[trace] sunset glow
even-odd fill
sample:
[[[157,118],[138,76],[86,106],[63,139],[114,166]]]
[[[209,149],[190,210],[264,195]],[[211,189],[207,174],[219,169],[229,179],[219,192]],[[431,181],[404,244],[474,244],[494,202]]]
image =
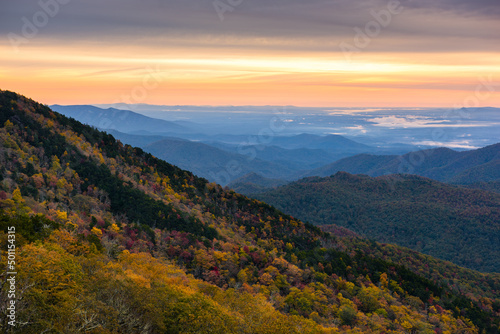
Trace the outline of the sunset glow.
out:
[[[343,42],[355,46],[356,28],[370,21],[370,8],[358,9],[352,23],[339,23],[332,17],[328,22],[336,27],[328,33],[322,23],[313,22],[304,12],[304,20],[297,23],[297,35],[286,31],[292,23],[283,21],[287,14],[291,17],[305,5],[297,4],[286,7],[291,13],[276,14],[273,8],[254,31],[245,30],[255,11],[243,5],[220,22],[213,8],[178,8],[179,12],[186,14],[186,22],[159,20],[157,11],[166,11],[168,6],[146,1],[142,6],[143,12],[123,22],[98,22],[94,31],[91,26],[70,37],[63,29],[70,27],[77,28],[82,22],[71,23],[71,17],[86,14],[78,12],[80,3],[70,3],[60,10],[36,36],[16,45],[12,41],[12,33],[21,36],[22,18],[36,12],[37,8],[2,4],[2,9],[13,13],[1,27],[4,38],[0,42],[0,88],[17,91],[48,104],[65,104],[126,102],[174,105],[273,105],[371,107],[452,107],[473,99],[476,106],[500,106],[500,55],[498,39],[493,30],[500,31],[500,21],[492,14],[477,14],[477,18],[461,13],[449,13],[442,18],[442,25],[438,26],[429,20],[443,13],[441,9],[436,8],[425,18],[421,8],[406,8],[364,48],[348,55],[338,46]],[[382,11],[384,2],[375,1],[373,8]],[[416,27],[423,19],[431,26]],[[316,13],[311,4],[315,18],[329,13]],[[105,7],[104,16],[113,8]],[[275,30],[263,30],[266,26]]]

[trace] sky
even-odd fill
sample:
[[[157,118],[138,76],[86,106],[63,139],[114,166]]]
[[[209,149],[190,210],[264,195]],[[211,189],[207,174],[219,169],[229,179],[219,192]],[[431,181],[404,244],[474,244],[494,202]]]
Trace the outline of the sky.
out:
[[[169,105],[289,105],[319,107],[500,107],[500,0],[492,0],[269,0],[0,0],[0,89],[15,91],[46,104],[74,104],[143,103]]]

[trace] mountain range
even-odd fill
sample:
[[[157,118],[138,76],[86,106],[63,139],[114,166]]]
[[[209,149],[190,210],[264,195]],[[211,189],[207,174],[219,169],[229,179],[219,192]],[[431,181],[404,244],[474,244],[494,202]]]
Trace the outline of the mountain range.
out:
[[[148,117],[132,111],[110,108],[104,109],[88,105],[67,106],[53,105],[53,109],[67,116],[109,132],[124,143],[140,147],[144,150],[209,180],[225,185],[235,185],[242,191],[248,193],[246,189],[238,186],[241,177],[254,173],[266,178],[281,180],[280,183],[297,180],[309,176],[329,176],[339,171],[376,176],[399,173],[415,174],[446,182],[496,191],[497,187],[495,182],[499,180],[499,145],[492,145],[478,150],[464,151],[455,151],[445,148],[419,150],[415,147],[394,144],[389,148],[374,147],[354,141],[339,135],[330,135],[322,136],[311,134],[290,135],[269,133],[264,136],[217,134],[202,133],[202,124],[185,121],[169,121]],[[265,190],[262,184],[252,190]],[[404,151],[403,155],[385,155],[389,153],[400,153]]]
[[[373,155],[363,154],[345,158],[309,172],[304,176],[329,176],[341,171],[357,174],[365,174],[371,176],[377,176],[402,173],[419,175],[440,181],[457,184],[467,184],[500,180],[500,143],[479,149],[459,152],[446,148],[438,148],[413,152],[398,156],[390,155]]]
[[[179,121],[174,122],[151,118],[135,112],[110,108],[104,109],[88,105],[67,106],[53,105],[54,110],[84,123],[106,131],[125,143],[140,147],[161,158],[168,158],[170,162],[209,180],[225,185],[249,173],[258,173],[265,177],[293,180],[308,170],[320,167],[333,161],[358,153],[378,151],[377,149],[348,139],[338,135],[321,136],[308,134],[277,136],[273,134],[264,136],[214,135],[200,133],[200,125],[194,126],[195,123]]]
[[[456,151],[446,148],[439,148],[415,151],[402,155],[384,155],[360,154],[340,159],[334,162],[318,168],[293,175],[295,180],[307,177],[317,176],[324,177],[333,175],[339,172],[347,172],[351,174],[361,174],[375,177],[384,175],[405,174],[418,175],[451,184],[460,185],[468,188],[485,190],[500,193],[500,144],[493,144],[480,149],[465,151]],[[256,189],[244,176],[231,182],[230,186],[245,194],[250,194],[264,191],[275,188],[275,184],[271,184],[267,187],[261,184]]]
[[[197,175],[222,184],[239,184],[239,178],[255,172],[265,178],[278,179],[282,182],[295,180],[309,176],[329,176],[339,171],[376,176],[404,173],[418,175],[449,183],[465,185],[469,187],[497,191],[500,178],[500,143],[473,150],[457,151],[446,148],[436,148],[420,150],[415,146],[393,144],[385,148],[369,146],[338,135],[321,136],[312,134],[252,136],[223,134],[213,135],[201,133],[203,127],[198,123],[183,121],[169,121],[148,117],[132,111],[110,108],[104,109],[88,105],[72,106],[53,105],[53,109],[82,122],[107,131],[125,143],[140,147],[149,152],[163,158],[167,156],[171,162],[191,171]],[[392,152],[405,154],[386,154]]]
[[[335,235],[303,222],[264,203],[222,188],[137,148],[123,144],[108,134],[57,113],[43,105],[12,92],[0,91],[0,239],[2,258],[6,258],[9,239],[7,231],[15,228],[16,263],[9,269],[3,260],[1,272],[16,270],[16,297],[8,297],[8,284],[0,285],[0,330],[7,331],[7,301],[13,300],[16,307],[17,331],[25,333],[138,333],[351,333],[356,332],[497,333],[500,322],[500,277],[496,274],[484,274],[392,245],[381,244],[351,235]]]

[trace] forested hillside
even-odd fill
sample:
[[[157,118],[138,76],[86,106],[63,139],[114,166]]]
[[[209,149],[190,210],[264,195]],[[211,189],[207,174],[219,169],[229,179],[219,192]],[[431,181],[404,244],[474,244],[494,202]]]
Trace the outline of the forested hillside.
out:
[[[287,184],[287,182],[283,180],[266,178],[256,173],[250,173],[231,182],[227,187],[239,193],[244,194],[251,194],[258,193]]]
[[[253,195],[270,204],[303,220],[317,225],[334,224],[348,228],[353,231],[381,242],[393,243],[403,246],[453,262],[459,265],[486,272],[500,272],[500,195],[484,191],[460,188],[417,176],[405,175],[397,175],[374,178],[340,172],[330,177],[324,178],[314,177],[301,180],[265,193]]]
[[[499,280],[497,275],[485,275],[465,269],[435,277],[418,256],[409,267],[395,255],[375,256],[380,248],[337,237],[283,213],[268,205],[221,188],[135,148],[121,144],[109,135],[53,112],[49,108],[11,92],[0,91],[0,217],[1,281],[4,282],[10,269],[5,261],[8,245],[16,244],[16,297],[9,297],[7,283],[0,286],[0,329],[4,332],[33,333],[380,333],[498,333],[500,323]],[[7,306],[14,299],[16,328],[9,325]],[[16,237],[13,243],[7,233],[13,226]]]

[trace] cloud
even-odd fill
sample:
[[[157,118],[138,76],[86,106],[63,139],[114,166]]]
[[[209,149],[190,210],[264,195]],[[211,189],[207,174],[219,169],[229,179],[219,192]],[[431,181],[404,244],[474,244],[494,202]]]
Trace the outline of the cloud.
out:
[[[444,147],[455,148],[466,149],[478,149],[481,147],[479,146],[475,146],[470,143],[470,141],[464,140],[460,141],[455,141],[446,142],[424,141],[414,142],[411,144],[418,146],[423,146]]]
[[[357,125],[357,126],[346,127],[342,128],[345,129],[350,130],[354,132],[358,132],[362,134],[366,134],[368,132],[366,128],[365,127],[361,125]]]
[[[439,1],[431,0],[421,0],[415,1],[408,1],[406,5],[413,8],[430,9],[437,9],[450,12],[450,11],[466,15],[489,16],[496,16],[500,15],[500,3],[496,0],[437,0]]]
[[[343,41],[351,42],[355,36],[354,27],[362,28],[373,19],[371,11],[385,10],[390,0],[368,0],[362,1],[336,0],[244,0],[231,11],[226,12],[222,23],[211,0],[94,0],[78,1],[74,0],[65,5],[60,5],[60,10],[39,33],[39,38],[57,43],[69,41],[76,43],[92,42],[110,46],[128,44],[156,47],[172,45],[201,45],[224,48],[235,46],[242,48],[285,49],[302,51],[307,50],[319,52],[339,52],[338,44]],[[391,22],[370,46],[369,51],[407,51],[500,50],[500,43],[496,43],[500,26],[498,0],[467,1],[463,0],[408,0],[400,2],[406,9]],[[2,1],[0,12],[4,13],[0,25],[0,32],[4,37],[9,33],[21,33],[24,17],[31,21],[36,13],[43,10],[37,1]]]
[[[99,101],[109,102],[108,94],[120,94],[142,79],[142,71],[151,66],[160,66],[166,73],[165,87],[150,98],[160,102],[168,96],[178,104],[180,100],[190,104],[193,97],[205,104],[246,103],[269,103],[326,106],[330,105],[353,106],[452,106],[473,93],[480,77],[493,77],[497,82],[500,75],[498,67],[500,21],[497,0],[466,1],[462,0],[401,0],[404,10],[390,21],[351,62],[347,62],[339,46],[341,42],[354,43],[358,28],[362,30],[375,19],[372,12],[386,11],[389,0],[244,0],[225,14],[222,23],[211,0],[70,0],[49,15],[40,3],[53,4],[63,0],[0,1],[0,71],[3,83],[11,88],[39,94],[51,94],[61,88],[72,92],[73,98],[95,94]],[[45,15],[47,21],[38,26],[36,34],[21,44],[16,53],[9,40],[9,34],[23,35],[27,22],[31,24]],[[482,103],[497,104],[499,98],[492,94],[490,98]],[[420,124],[413,119],[411,126]]]
[[[455,128],[459,127],[461,128],[484,127],[492,126],[492,122],[469,122],[471,123],[454,122],[446,120],[433,120],[428,117],[408,116],[409,117],[387,116],[379,117],[368,119],[366,121],[373,123],[374,126],[383,127],[394,129],[399,128],[444,128],[448,127]]]

